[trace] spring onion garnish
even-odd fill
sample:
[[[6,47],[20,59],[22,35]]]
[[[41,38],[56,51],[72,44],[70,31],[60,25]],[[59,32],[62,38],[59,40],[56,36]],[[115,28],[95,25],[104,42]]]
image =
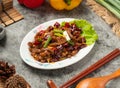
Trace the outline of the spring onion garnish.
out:
[[[55,33],[59,33],[63,34],[64,31],[56,29],[54,29],[53,32]]]
[[[68,42],[70,45],[74,45],[74,42],[71,40],[70,40]]]
[[[41,42],[43,40],[40,38],[38,38],[38,41]]]
[[[52,39],[51,36],[49,36],[43,47],[46,48]]]
[[[54,33],[54,35],[60,37],[64,35],[59,33]]]

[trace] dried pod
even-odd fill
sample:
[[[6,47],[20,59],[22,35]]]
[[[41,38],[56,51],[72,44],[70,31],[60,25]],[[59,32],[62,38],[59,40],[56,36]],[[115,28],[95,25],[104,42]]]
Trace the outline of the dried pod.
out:
[[[22,77],[18,75],[15,75],[6,80],[5,84],[5,88],[31,88],[31,87],[26,80]]]
[[[13,65],[10,66],[7,62],[1,61],[0,62],[0,79],[6,80],[7,79],[12,76],[16,73],[15,68],[15,66]]]

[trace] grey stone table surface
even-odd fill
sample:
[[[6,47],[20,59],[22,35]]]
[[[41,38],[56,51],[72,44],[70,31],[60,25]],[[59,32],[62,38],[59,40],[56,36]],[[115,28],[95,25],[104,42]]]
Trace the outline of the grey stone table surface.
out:
[[[59,86],[80,72],[94,63],[107,54],[113,50],[118,47],[120,47],[120,38],[119,38],[111,31],[111,27],[108,25],[99,17],[86,6],[84,2],[78,7],[75,9],[71,11],[57,11],[52,8],[47,2],[45,3],[40,7],[36,9],[32,10],[29,9],[22,6],[18,4],[17,0],[14,0],[14,5],[24,17],[24,19],[11,25],[7,27],[6,28],[6,37],[2,40],[0,42],[0,60],[3,60],[15,65],[16,67],[17,74],[21,75],[22,76],[29,82],[32,87],[33,88],[47,88],[46,81],[49,79],[51,79]],[[91,52],[80,61],[72,65],[61,69],[53,70],[42,70],[33,68],[24,63],[20,56],[20,51],[19,53],[20,45],[21,43],[26,34],[32,29],[38,25],[44,22],[55,19],[59,19],[57,18],[74,18],[85,19],[92,23],[95,29],[98,34],[99,38]],[[106,75],[110,73],[111,73],[119,68],[120,68],[120,56],[118,57],[94,72],[87,76],[85,77],[94,77]],[[120,88],[120,78],[118,78],[108,83],[106,88]],[[71,87],[74,88],[74,86]]]

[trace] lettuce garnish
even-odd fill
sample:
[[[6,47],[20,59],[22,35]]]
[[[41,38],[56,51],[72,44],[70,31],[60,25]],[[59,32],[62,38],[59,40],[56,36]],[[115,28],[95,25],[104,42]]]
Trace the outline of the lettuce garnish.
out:
[[[86,44],[89,45],[93,44],[98,38],[98,35],[91,24],[87,21],[82,19],[78,20],[74,20],[69,23],[72,23],[70,24],[75,23],[77,27],[82,29],[82,35],[80,36],[84,36],[86,39]],[[64,22],[63,21],[62,25],[66,24]]]
[[[93,27],[88,21],[84,20],[80,19],[82,20],[74,20],[74,24],[75,23],[77,27],[81,28],[83,30],[82,37],[83,35],[86,39],[86,44],[89,45],[93,44],[98,38],[98,36],[96,32]]]

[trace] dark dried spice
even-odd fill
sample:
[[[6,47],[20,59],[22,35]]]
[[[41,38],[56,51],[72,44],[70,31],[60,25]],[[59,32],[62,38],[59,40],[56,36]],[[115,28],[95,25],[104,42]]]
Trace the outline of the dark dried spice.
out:
[[[28,83],[23,77],[18,75],[15,75],[6,80],[5,84],[5,88],[31,88],[31,87]]]
[[[60,28],[60,25],[57,21],[54,25],[54,27],[58,28],[59,26]]]
[[[7,62],[1,61],[0,62],[0,79],[6,80],[7,79],[12,76],[16,73],[15,68],[15,66],[13,65],[10,66]]]

